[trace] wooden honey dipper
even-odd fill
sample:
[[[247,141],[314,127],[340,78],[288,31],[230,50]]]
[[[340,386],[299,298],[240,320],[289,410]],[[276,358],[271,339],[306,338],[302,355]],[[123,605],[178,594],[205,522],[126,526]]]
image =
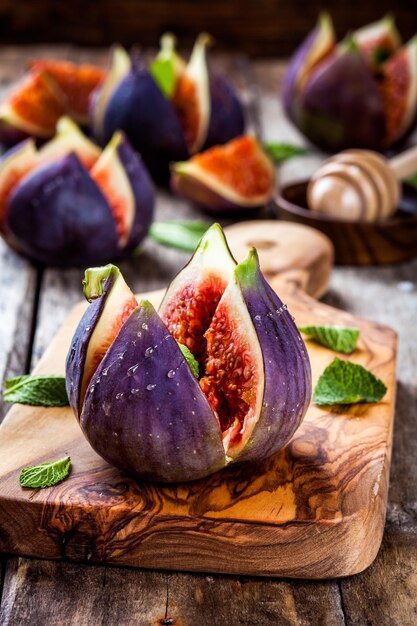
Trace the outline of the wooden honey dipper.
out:
[[[307,199],[310,209],[337,217],[343,220],[355,221],[359,220],[369,222],[386,219],[396,211],[401,195],[400,181],[417,172],[417,145],[401,154],[389,160],[377,153],[369,150],[352,149],[341,152],[326,160],[311,178],[307,190]]]

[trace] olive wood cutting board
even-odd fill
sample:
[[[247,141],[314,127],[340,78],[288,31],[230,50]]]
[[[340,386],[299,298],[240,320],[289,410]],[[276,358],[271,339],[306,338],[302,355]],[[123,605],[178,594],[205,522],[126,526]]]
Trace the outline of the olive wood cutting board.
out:
[[[304,420],[288,445],[275,455],[256,465],[234,466],[193,483],[165,486],[137,481],[103,461],[88,445],[70,408],[48,408],[13,405],[0,429],[0,551],[38,557],[163,569],[312,578],[340,577],[361,571],[373,561],[382,540],[387,499],[395,394],[396,335],[390,328],[361,319],[316,301],[306,291],[318,297],[325,290],[332,261],[332,247],[324,236],[303,226],[280,224],[251,222],[249,228],[239,225],[229,228],[228,238],[237,257],[241,257],[247,244],[257,244],[263,269],[299,324],[357,325],[361,331],[358,348],[348,359],[366,366],[384,381],[389,391],[380,403],[328,408],[311,405]],[[41,490],[23,490],[18,481],[20,468],[68,455],[72,458],[71,476],[59,485]],[[63,374],[65,358],[73,331],[87,305],[82,302],[74,308],[45,353],[35,372],[48,374]],[[314,382],[336,354],[307,340]],[[157,304],[163,292],[141,294]]]

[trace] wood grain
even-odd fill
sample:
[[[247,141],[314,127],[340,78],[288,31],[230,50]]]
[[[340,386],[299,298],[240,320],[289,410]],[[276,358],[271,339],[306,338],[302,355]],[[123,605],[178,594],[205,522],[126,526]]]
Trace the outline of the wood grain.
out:
[[[359,405],[334,412],[311,406],[304,422],[289,445],[276,455],[255,466],[231,468],[201,481],[177,486],[160,486],[135,482],[97,457],[82,436],[70,410],[16,406],[9,413],[0,432],[0,498],[7,506],[7,515],[0,515],[1,550],[36,556],[95,562],[99,561],[171,569],[321,578],[359,572],[375,558],[382,537],[387,490],[395,389],[395,335],[390,329],[352,318],[347,314],[320,304],[299,292],[287,292],[286,300],[298,323],[322,323],[359,324],[362,330],[360,347],[352,359],[364,364],[383,379],[389,390],[383,402],[373,405]],[[69,480],[51,489],[29,492],[19,489],[17,479],[20,466],[56,457],[65,453],[72,454],[73,470]],[[79,305],[74,311],[46,352],[36,372],[63,373],[64,358],[72,333],[85,305]],[[335,355],[308,342],[314,381]],[[146,296],[156,301],[161,297],[160,291]]]

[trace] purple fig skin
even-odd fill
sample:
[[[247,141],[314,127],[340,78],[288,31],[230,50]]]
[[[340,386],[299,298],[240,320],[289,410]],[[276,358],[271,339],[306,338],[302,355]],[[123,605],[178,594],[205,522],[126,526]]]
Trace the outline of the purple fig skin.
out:
[[[210,80],[210,97],[211,101],[210,116],[206,138],[202,150],[204,150],[215,145],[223,144],[234,138],[243,134],[245,127],[245,119],[242,105],[238,97],[230,83],[220,76],[212,73]]]
[[[284,109],[291,120],[295,121],[294,118],[293,106],[296,95],[296,84],[299,74],[303,67],[310,52],[313,47],[320,32],[320,27],[318,23],[317,25],[309,34],[290,59],[288,69],[285,75],[282,86],[282,98]]]
[[[126,321],[95,373],[88,388],[80,420],[81,426],[88,440],[97,453],[110,463],[138,477],[161,482],[178,482],[196,480],[225,466],[225,455],[218,423],[197,381],[177,344],[150,303],[142,302]]]
[[[123,130],[135,148],[139,151],[153,178],[157,180],[167,179],[169,162],[188,159],[188,150],[178,116],[171,104],[162,93],[151,75],[137,60],[129,73],[119,84],[108,103],[103,122],[103,142],[107,142],[115,130]]]
[[[359,50],[347,49],[339,54],[325,59],[313,72],[305,84],[302,92],[299,97],[299,108],[293,118],[299,128],[311,142],[320,148],[334,153],[349,148],[381,149],[385,133],[385,117],[382,99],[378,91],[377,85]]]
[[[70,404],[78,420],[80,419],[80,398],[82,383],[88,347],[96,326],[99,320],[106,303],[108,297],[115,282],[116,278],[115,273],[110,273],[105,280],[103,284],[103,296],[91,302],[81,319],[78,325],[71,342],[71,346],[66,359],[66,389]]]
[[[131,146],[125,137],[122,142],[118,145],[118,156],[124,168],[132,189],[136,205],[136,209],[134,219],[128,241],[125,248],[126,252],[130,251],[137,247],[146,236],[153,219],[155,192],[154,186],[145,164],[140,156]]]
[[[249,279],[238,276],[241,290],[261,346],[263,357],[265,379],[264,396],[260,417],[245,447],[239,455],[236,462],[261,460],[280,450],[291,438],[299,426],[308,408],[312,392],[310,363],[306,348],[298,330],[287,308],[265,280],[257,265],[255,272]],[[292,407],[290,414],[288,407]]]
[[[6,227],[14,237],[27,256],[36,261],[58,267],[65,267],[106,263],[110,258],[120,256],[116,226],[110,207],[100,190],[75,154],[71,154],[55,162],[36,169],[23,179],[13,191],[9,199]]]

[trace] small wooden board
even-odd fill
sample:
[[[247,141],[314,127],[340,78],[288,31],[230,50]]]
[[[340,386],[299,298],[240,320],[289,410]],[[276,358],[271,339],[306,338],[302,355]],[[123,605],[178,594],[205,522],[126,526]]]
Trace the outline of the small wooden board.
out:
[[[150,568],[310,578],[338,577],[353,574],[366,568],[375,558],[382,538],[387,498],[395,395],[396,335],[391,329],[363,320],[317,302],[288,283],[283,297],[298,324],[322,323],[360,326],[359,349],[349,358],[369,368],[385,382],[389,390],[381,403],[329,409],[311,406],[303,423],[287,447],[264,462],[253,466],[231,468],[194,483],[172,486],[160,486],[136,481],[106,463],[94,453],[84,438],[70,409],[42,408],[14,405],[0,428],[0,551],[44,558],[108,563]],[[72,470],[69,479],[54,487],[37,491],[21,489],[17,478],[22,467],[61,457],[71,454]],[[81,303],[71,313],[36,369],[38,373],[63,374],[65,357],[72,334],[85,306]],[[332,352],[307,341],[313,372],[313,383],[335,356]],[[150,297],[156,303],[161,293],[155,293]]]

